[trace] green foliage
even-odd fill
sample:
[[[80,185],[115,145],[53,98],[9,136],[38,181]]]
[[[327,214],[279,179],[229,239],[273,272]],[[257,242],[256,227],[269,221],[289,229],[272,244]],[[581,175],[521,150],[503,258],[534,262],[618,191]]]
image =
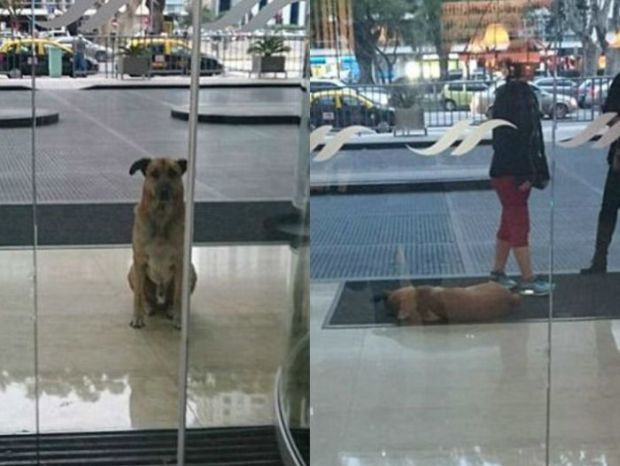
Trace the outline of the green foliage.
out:
[[[396,108],[409,108],[421,104],[423,96],[417,87],[410,85],[396,85],[392,87],[390,99],[390,105]]]
[[[189,2],[185,9],[187,14],[183,16],[180,20],[179,24],[183,27],[187,28],[193,25],[193,13],[192,2]],[[215,21],[216,17],[213,11],[206,7],[204,7],[202,11],[201,24],[206,24]]]
[[[257,54],[263,56],[270,56],[290,51],[290,47],[286,46],[284,42],[284,38],[272,36],[270,37],[266,37],[257,41],[248,48],[247,53],[250,54]]]
[[[138,44],[134,43],[127,46],[120,48],[120,53],[122,56],[139,57],[147,57],[151,55],[149,48],[144,46],[144,44]]]

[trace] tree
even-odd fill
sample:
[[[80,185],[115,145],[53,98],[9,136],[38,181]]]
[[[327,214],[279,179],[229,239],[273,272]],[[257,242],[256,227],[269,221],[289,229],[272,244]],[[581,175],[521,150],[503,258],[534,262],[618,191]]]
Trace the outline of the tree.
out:
[[[611,48],[607,43],[606,62],[606,74],[610,76],[614,76],[620,72],[620,49],[616,48]],[[612,8],[612,21],[611,28],[613,32],[620,33],[620,0],[614,0]]]
[[[155,34],[159,34],[163,33],[164,17],[163,13],[166,5],[166,0],[149,0],[148,4],[152,22],[151,27],[152,28],[151,33]]]
[[[423,31],[423,40],[433,45],[439,58],[441,78],[446,79],[448,74],[449,60],[449,48],[443,38],[442,17],[442,0],[421,0],[419,7],[415,15],[416,31],[420,30]]]
[[[387,65],[389,76],[396,60],[395,53],[397,47],[403,43],[403,35],[407,28],[412,28],[415,8],[415,2],[411,0],[354,0],[353,5],[353,13],[355,44],[355,54],[360,70],[360,83],[374,83],[373,65],[378,65],[377,69],[383,64]],[[390,48],[392,52],[392,59],[389,53]]]
[[[596,76],[598,68],[598,60],[601,54],[609,47],[606,38],[609,15],[613,0],[564,0],[564,12],[566,19],[566,23],[571,30],[580,37],[582,43],[583,53],[583,74],[590,76]]]
[[[8,13],[10,23],[11,31],[13,35],[15,34],[19,16],[20,16],[22,8],[22,0],[0,0],[0,9],[6,10]]]
[[[192,26],[193,22],[193,10],[191,2],[185,7],[186,14],[181,20],[181,25],[186,28]],[[215,20],[215,16],[214,12],[207,7],[203,7],[202,11],[202,15],[201,22],[203,24],[212,22]]]

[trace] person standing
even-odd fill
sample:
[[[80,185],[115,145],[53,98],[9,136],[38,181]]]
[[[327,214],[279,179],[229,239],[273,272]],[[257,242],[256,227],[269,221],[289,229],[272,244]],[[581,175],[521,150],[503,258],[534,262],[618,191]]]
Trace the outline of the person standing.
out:
[[[607,259],[609,246],[611,242],[617,221],[618,213],[620,206],[620,141],[616,140],[611,146],[608,153],[607,161],[609,166],[605,183],[603,198],[598,220],[594,254],[590,266],[581,270],[582,275],[607,273]],[[603,108],[603,113],[616,112],[619,116],[609,123],[610,126],[620,122],[620,75],[619,73],[613,81],[609,89],[607,98]]]
[[[528,83],[527,68],[521,64],[514,64],[509,66],[506,84],[498,88],[493,109],[493,118],[506,120],[514,124],[516,129],[504,126],[493,130],[493,156],[490,170],[491,184],[498,196],[502,207],[501,220],[496,239],[495,259],[490,278],[509,288],[518,288],[521,294],[541,296],[549,294],[552,285],[545,278],[537,276],[533,273],[530,256],[529,241],[530,220],[529,216],[528,201],[533,187],[544,188],[550,179],[546,160],[541,121],[541,113],[537,97]],[[521,281],[517,282],[506,275],[505,269],[511,250],[515,258],[521,273]]]
[[[86,70],[86,61],[85,57],[86,51],[86,43],[82,34],[79,34],[76,41],[75,46],[75,68],[76,74],[85,74]]]

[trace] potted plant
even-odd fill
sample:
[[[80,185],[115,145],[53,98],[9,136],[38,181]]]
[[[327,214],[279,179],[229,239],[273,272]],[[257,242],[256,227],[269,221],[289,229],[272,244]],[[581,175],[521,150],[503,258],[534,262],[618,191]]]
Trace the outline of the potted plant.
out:
[[[141,76],[145,76],[150,73],[151,63],[151,55],[149,49],[140,45],[140,44],[133,43],[126,47],[122,47],[120,53],[121,57],[120,57],[118,70],[122,78],[125,73],[132,77]]]
[[[280,73],[285,72],[285,56],[277,55],[291,51],[289,46],[285,45],[284,38],[278,37],[266,37],[259,40],[250,46],[247,53],[253,55],[252,64],[252,72],[257,73]]]
[[[390,103],[395,108],[395,120],[394,135],[397,136],[399,132],[405,135],[409,135],[412,131],[419,130],[427,134],[427,130],[422,103],[422,96],[418,87],[410,84],[396,85],[392,88]]]

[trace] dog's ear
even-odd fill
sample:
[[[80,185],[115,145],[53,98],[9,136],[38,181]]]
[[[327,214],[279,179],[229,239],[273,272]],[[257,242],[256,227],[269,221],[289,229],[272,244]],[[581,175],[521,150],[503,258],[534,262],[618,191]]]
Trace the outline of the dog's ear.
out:
[[[389,298],[390,292],[389,290],[383,290],[381,294],[377,294],[373,295],[372,301],[376,303],[381,302],[387,302],[388,298]]]
[[[181,170],[181,175],[183,175],[187,170],[187,160],[185,159],[177,159],[177,161],[176,161]]]
[[[146,175],[146,170],[151,160],[150,158],[143,158],[134,162],[130,168],[129,173],[130,175],[134,175],[138,170],[142,171],[143,175]]]

